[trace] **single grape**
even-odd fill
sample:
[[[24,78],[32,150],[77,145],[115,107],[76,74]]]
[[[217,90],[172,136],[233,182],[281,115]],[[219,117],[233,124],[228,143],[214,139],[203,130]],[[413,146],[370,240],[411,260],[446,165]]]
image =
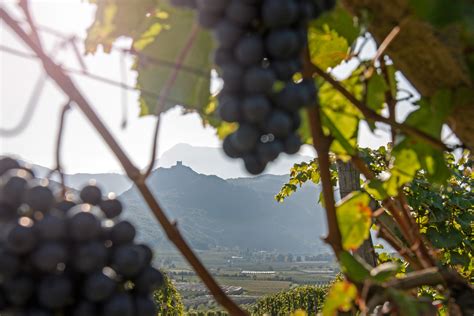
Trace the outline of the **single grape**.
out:
[[[318,94],[317,88],[315,82],[311,79],[305,79],[299,84],[302,88],[302,96],[303,96],[302,100],[303,106],[314,106],[317,100],[317,92]]]
[[[298,18],[299,8],[297,4],[294,0],[265,0],[262,6],[262,15],[265,26],[272,28],[287,26],[293,23]]]
[[[264,44],[263,39],[261,36],[254,34],[248,36],[242,37],[238,43],[235,49],[235,55],[238,61],[241,65],[248,66],[256,64],[261,63],[264,56]]]
[[[226,137],[223,142],[223,150],[226,155],[231,158],[239,158],[241,157],[241,153],[233,144],[230,135]]]
[[[291,117],[287,114],[285,112],[276,110],[270,116],[267,122],[267,127],[269,132],[275,136],[284,138],[285,137],[290,133],[292,125]]]
[[[303,105],[305,94],[304,96],[305,91],[301,86],[293,83],[289,83],[277,94],[276,98],[276,105],[280,108],[292,112],[298,111]]]
[[[139,296],[135,297],[134,301],[136,310],[135,313],[136,315],[145,316],[153,316],[157,315],[157,309],[155,304],[151,298]]]
[[[258,160],[267,163],[272,161],[275,160],[284,149],[283,145],[280,141],[276,140],[270,142],[263,143],[259,143],[257,147],[257,152]]]
[[[55,240],[59,240],[65,238],[67,233],[66,219],[61,216],[57,214],[47,214],[43,219],[38,221],[35,225],[38,236],[43,240],[49,240],[47,241]]]
[[[69,219],[69,233],[71,237],[75,240],[80,241],[85,241],[92,240],[98,237],[101,233],[101,224],[98,218],[94,215],[88,212],[79,212]]]
[[[12,176],[14,177],[9,178],[3,187],[1,194],[1,200],[5,203],[15,208],[19,207],[23,201],[23,196],[26,191],[27,183],[26,179],[16,176]]]
[[[252,174],[255,175],[259,174],[263,172],[266,166],[265,163],[264,163],[259,160],[257,156],[253,155],[248,155],[244,157],[244,164],[247,171]]]
[[[8,280],[3,284],[4,292],[8,301],[14,305],[22,305],[28,302],[33,294],[34,290],[34,285],[33,280],[29,277],[25,275],[20,275],[12,279]]]
[[[243,33],[243,29],[238,25],[226,19],[222,19],[215,27],[214,34],[217,41],[223,48],[232,48],[239,40]]]
[[[146,266],[136,278],[134,281],[135,285],[135,290],[139,293],[146,294],[151,292],[160,288],[164,285],[164,277],[162,273],[158,270],[150,266]]]
[[[237,64],[225,64],[222,68],[222,78],[224,82],[224,90],[228,92],[238,92],[240,89],[242,85],[243,69]]]
[[[299,59],[291,59],[289,60],[275,60],[271,62],[271,67],[274,71],[276,75],[276,77],[280,80],[287,81],[291,79],[292,79],[293,75],[298,72],[301,71],[302,67],[301,63]]]
[[[83,295],[90,301],[94,302],[98,302],[103,301],[111,297],[117,287],[116,282],[101,272],[96,272],[96,273],[89,275],[85,281],[82,290]]]
[[[234,53],[231,50],[222,48],[223,47],[218,47],[214,52],[214,62],[217,66],[221,67],[226,64],[230,64],[235,63]]]
[[[120,293],[115,295],[104,304],[103,309],[103,315],[126,316],[134,316],[134,310],[133,301],[130,295],[124,293]]]
[[[276,80],[275,75],[271,69],[264,68],[258,67],[252,67],[246,71],[243,81],[244,81],[244,86],[246,91],[252,93],[262,93],[267,94],[272,92],[273,86]]]
[[[64,245],[56,242],[49,242],[40,245],[32,254],[31,260],[34,266],[38,269],[43,272],[51,272],[55,271],[59,263],[65,263],[67,259],[67,250]]]
[[[12,206],[2,202],[0,202],[0,222],[6,222],[11,220],[17,217],[17,213],[16,208],[12,207]]]
[[[113,255],[112,261],[112,265],[115,270],[126,278],[136,276],[145,266],[146,255],[143,249],[136,245],[124,245],[117,248],[116,249]]]
[[[49,210],[52,206],[54,202],[54,196],[52,192],[48,187],[42,186],[36,186],[31,188],[26,191],[24,197],[25,203],[29,205],[33,210],[45,212]]]
[[[53,309],[56,309],[64,307],[72,301],[73,297],[73,288],[72,284],[70,280],[63,276],[58,276],[54,275],[45,277],[40,283],[38,289],[38,300],[42,306]]]
[[[226,16],[229,20],[233,22],[244,26],[252,22],[257,16],[258,12],[258,8],[255,6],[247,4],[240,0],[231,0],[230,4],[226,7]]]
[[[33,250],[37,243],[37,241],[33,227],[29,227],[23,226],[17,223],[11,230],[8,234],[7,238],[6,243],[7,248],[13,252],[20,255],[28,253]]]
[[[118,216],[122,213],[123,208],[122,204],[119,200],[115,199],[106,199],[100,203],[100,207],[101,209],[104,213],[107,218],[114,218]]]
[[[239,97],[232,95],[225,94],[219,97],[219,101],[218,112],[221,119],[227,122],[237,122],[241,119],[240,106],[240,102]]]
[[[286,59],[296,57],[301,50],[302,49],[298,34],[298,33],[290,29],[278,29],[270,32],[265,41],[266,48],[269,54],[273,57],[279,59]]]
[[[81,200],[85,203],[91,204],[94,205],[98,205],[101,201],[102,197],[102,193],[100,189],[97,186],[93,185],[87,185],[81,190],[80,195]]]
[[[14,277],[18,271],[20,267],[20,261],[18,257],[14,254],[10,252],[3,248],[0,248],[0,280],[3,280],[8,279]]]
[[[291,117],[292,119],[292,131],[296,131],[300,126],[302,121],[301,118],[300,113],[298,112],[294,112]]]
[[[5,157],[0,159],[0,176],[1,176],[9,170],[14,169],[20,168],[20,164],[15,160],[9,157]]]
[[[285,153],[290,154],[294,154],[298,152],[302,144],[299,136],[295,134],[291,133],[284,141],[284,149]]]
[[[253,123],[260,122],[264,120],[271,110],[271,104],[267,97],[263,95],[250,95],[245,98],[242,105],[244,116],[247,121]]]
[[[121,221],[113,226],[110,232],[110,237],[114,245],[120,245],[133,242],[134,239],[136,234],[136,231],[134,227],[130,222],[126,221]]]
[[[236,132],[234,132],[231,136],[232,145],[241,152],[247,152],[253,149],[256,145],[259,138],[259,131],[254,127],[250,125],[246,124],[241,124]]]
[[[144,244],[139,244],[138,246],[142,248],[144,252],[145,263],[148,264],[150,264],[153,258],[153,253],[150,247]]]
[[[75,251],[73,265],[78,271],[86,273],[100,270],[107,264],[108,258],[109,253],[107,247],[102,243],[97,241],[93,241],[79,246]]]

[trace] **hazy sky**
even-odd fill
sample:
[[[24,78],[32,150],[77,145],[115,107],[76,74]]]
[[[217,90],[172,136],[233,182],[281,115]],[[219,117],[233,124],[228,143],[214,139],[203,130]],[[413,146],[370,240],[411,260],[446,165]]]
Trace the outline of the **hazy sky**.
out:
[[[89,101],[138,166],[143,168],[148,161],[152,135],[155,119],[150,117],[138,118],[137,92],[127,92],[128,108],[128,127],[124,130],[120,129],[122,92],[119,88],[78,76],[73,77]],[[20,134],[10,138],[0,136],[0,154],[14,154],[34,163],[49,167],[53,167],[54,146],[61,108],[67,99],[51,80],[47,80],[46,86],[37,103],[35,112],[27,128]],[[67,173],[121,171],[117,161],[85,119],[78,109],[74,109],[68,113],[62,158]],[[2,128],[10,128],[17,124],[23,114],[28,100],[36,82],[43,74],[38,61],[21,58],[0,51],[0,123]],[[94,6],[80,0],[31,0],[33,16],[39,25],[47,26],[67,34],[75,34],[79,37],[84,37],[87,28],[93,20]],[[204,128],[198,116],[193,114],[182,116],[178,108],[167,112],[163,117],[159,144],[159,154],[179,143],[187,143],[198,146],[218,147],[220,143],[212,128]],[[88,68],[93,73],[120,81],[120,56],[117,52],[109,55],[100,52],[95,55],[85,57]],[[29,51],[11,32],[4,23],[0,22],[0,41],[2,45],[25,51]],[[377,146],[385,143],[387,139],[383,132],[377,137],[363,127],[360,140],[362,146]],[[56,59],[69,67],[80,68],[71,50],[67,50],[57,55]],[[13,1],[1,0],[2,4],[19,18],[22,18]],[[49,49],[55,45],[57,38],[43,33],[42,38]],[[127,74],[129,84],[134,85],[134,73],[130,70]],[[351,69],[351,64],[338,70],[339,76]],[[305,147],[303,153],[313,155],[312,148]],[[374,53],[373,45],[367,45],[367,54]],[[400,116],[406,115],[408,107],[400,109]],[[128,41],[124,40],[120,44],[126,46]],[[132,62],[131,58],[127,63],[129,69]],[[402,83],[409,88],[407,82]]]

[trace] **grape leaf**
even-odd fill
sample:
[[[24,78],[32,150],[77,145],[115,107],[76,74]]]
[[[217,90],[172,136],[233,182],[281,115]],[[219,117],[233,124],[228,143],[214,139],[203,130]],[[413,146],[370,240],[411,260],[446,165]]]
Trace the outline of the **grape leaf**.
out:
[[[311,60],[316,65],[325,70],[330,67],[335,67],[348,56],[349,48],[348,41],[334,30],[329,29],[328,25],[324,25],[322,29],[317,28],[313,26],[308,28],[309,49]]]
[[[370,266],[361,259],[357,257],[352,255],[346,251],[342,251],[339,256],[339,259],[343,273],[349,277],[352,281],[357,282],[363,282],[365,279],[370,278]]]
[[[342,245],[344,249],[349,250],[357,249],[362,244],[364,240],[368,238],[370,233],[370,227],[372,223],[371,218],[372,212],[369,205],[370,201],[370,196],[364,192],[357,191],[352,193],[339,204],[336,209],[337,218],[342,240]]]
[[[357,22],[343,7],[337,6],[336,8],[330,11],[325,13],[320,17],[312,22],[312,25],[317,28],[322,29],[326,27],[333,30],[338,34],[347,40],[347,41],[351,46],[353,42],[354,43],[361,33],[361,29]]]
[[[367,105],[376,112],[380,113],[384,106],[385,100],[385,94],[390,87],[387,84],[383,76],[377,73],[376,73],[369,78],[367,85]]]

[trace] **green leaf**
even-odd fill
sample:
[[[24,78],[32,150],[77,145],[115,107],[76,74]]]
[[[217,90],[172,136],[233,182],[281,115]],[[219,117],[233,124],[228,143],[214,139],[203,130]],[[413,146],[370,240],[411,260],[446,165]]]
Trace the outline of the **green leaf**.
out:
[[[336,209],[338,224],[341,234],[343,248],[347,250],[357,249],[370,234],[371,220],[372,211],[369,205],[370,201],[370,196],[364,192],[357,191],[352,193],[339,204]]]
[[[336,316],[338,313],[338,311],[348,311],[351,307],[353,302],[357,296],[357,289],[355,285],[349,282],[345,281],[341,281],[333,284],[329,291],[323,308],[322,315],[325,316]]]
[[[426,235],[430,241],[435,247],[440,248],[446,248],[451,249],[460,246],[463,241],[463,237],[459,231],[454,229],[450,229],[447,227],[429,227],[426,232]]]
[[[331,30],[327,25],[320,29],[311,26],[308,31],[308,37],[309,49],[312,62],[325,70],[330,67],[334,67],[341,63],[348,55],[349,49],[348,41],[343,37],[338,35],[337,31]]]
[[[357,282],[362,282],[366,279],[370,277],[370,271],[371,267],[360,258],[355,255],[351,255],[348,251],[344,251],[339,254],[339,259],[343,273],[349,277],[352,281]]]
[[[390,87],[387,84],[383,76],[377,73],[376,73],[369,78],[367,85],[367,105],[376,112],[380,113],[384,106],[386,98],[385,94]]]
[[[335,9],[325,13],[320,17],[311,23],[315,28],[321,29],[328,28],[335,31],[338,34],[347,40],[350,45],[356,41],[359,36],[361,32],[360,26],[357,23],[357,22],[349,12],[343,8],[338,5]]]
[[[401,291],[389,288],[387,290],[389,294],[392,298],[399,309],[399,310],[403,310],[403,315],[410,316],[416,316],[423,315],[423,311],[426,309],[426,305],[423,305],[414,298]]]

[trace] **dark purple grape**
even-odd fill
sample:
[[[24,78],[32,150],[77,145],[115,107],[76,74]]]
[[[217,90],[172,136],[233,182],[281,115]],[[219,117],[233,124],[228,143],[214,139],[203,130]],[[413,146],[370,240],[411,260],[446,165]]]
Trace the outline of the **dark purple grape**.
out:
[[[86,273],[101,270],[107,263],[109,254],[107,249],[103,243],[97,241],[93,241],[80,246],[75,250],[74,259],[72,263],[78,271]]]
[[[220,13],[224,12],[227,6],[228,6],[229,0],[197,0],[196,3],[197,3],[197,7],[199,11],[205,10],[206,11],[211,11],[216,13]]]
[[[33,227],[29,227],[23,226],[19,224],[16,224],[9,233],[7,237],[6,244],[7,248],[11,251],[15,253],[20,255],[28,253],[33,250],[37,243],[37,239]]]
[[[303,106],[312,106],[316,104],[318,91],[314,81],[311,79],[305,79],[299,84],[302,88],[302,96],[303,96],[302,100]]]
[[[236,132],[231,135],[231,141],[234,147],[241,152],[247,152],[253,149],[256,145],[259,138],[259,130],[254,127],[250,125],[246,124],[241,124]]]
[[[98,218],[94,215],[88,212],[79,212],[69,219],[69,233],[71,237],[75,240],[80,241],[87,241],[92,240],[98,237],[101,233],[101,224]]]
[[[226,17],[233,22],[244,26],[251,23],[257,16],[258,12],[258,8],[255,6],[249,5],[244,2],[240,0],[231,0],[230,4],[226,7]]]
[[[73,286],[70,280],[63,276],[48,276],[40,282],[38,289],[38,300],[42,306],[53,309],[61,308],[66,306],[72,301],[73,297]]]
[[[7,251],[3,248],[0,248],[0,280],[2,280],[9,279],[16,275],[20,267],[20,261],[18,257],[12,253]]]
[[[232,48],[239,40],[243,33],[243,29],[238,25],[226,19],[222,19],[217,25],[214,32],[216,40],[217,40],[221,47],[226,48]]]
[[[242,83],[243,73],[243,69],[237,64],[225,64],[222,68],[222,78],[224,82],[224,90],[227,92],[237,92],[241,89]]]
[[[1,194],[1,200],[5,203],[15,208],[19,207],[23,201],[23,197],[27,187],[27,183],[26,179],[16,176],[12,176],[14,177],[9,178],[3,187]]]
[[[137,277],[134,281],[135,285],[135,290],[139,293],[146,294],[151,292],[160,288],[164,285],[164,277],[162,273],[158,270],[148,265]]]
[[[217,66],[221,67],[226,64],[230,64],[235,63],[235,60],[234,56],[233,51],[220,47],[215,50],[214,55],[214,62]]]
[[[134,316],[134,309],[133,300],[130,295],[123,293],[119,293],[114,296],[105,303],[103,307],[103,315],[126,316]]]
[[[301,117],[299,113],[300,112],[295,112],[293,113],[292,114],[292,131],[296,131],[300,126],[302,122]]]
[[[146,255],[143,249],[136,245],[126,245],[117,247],[113,255],[112,262],[113,267],[118,273],[127,278],[136,276],[146,265]]]
[[[283,152],[284,148],[281,142],[277,140],[275,140],[271,142],[262,143],[258,144],[257,149],[257,154],[259,161],[266,163],[270,162],[274,160],[278,157],[281,152]]]
[[[27,204],[34,210],[45,212],[49,210],[52,206],[54,202],[54,196],[52,192],[48,187],[42,186],[36,186],[29,189],[25,192],[24,199],[26,204]]]
[[[291,59],[289,60],[276,60],[271,62],[271,67],[274,71],[276,75],[276,77],[280,80],[287,81],[291,79],[292,79],[293,75],[298,72],[301,71],[302,67],[301,63],[299,59]]]
[[[265,41],[266,48],[268,52],[272,57],[280,59],[286,59],[296,57],[302,48],[300,44],[298,33],[290,29],[278,29],[270,32]]]
[[[90,301],[94,302],[98,302],[103,301],[111,297],[117,287],[117,283],[109,277],[101,272],[97,272],[88,276],[84,283],[82,290],[83,295]]]
[[[35,225],[38,236],[43,240],[53,241],[54,240],[60,240],[66,237],[67,232],[66,219],[63,217],[56,214],[47,214],[43,219],[38,221]]]
[[[298,111],[303,105],[304,95],[305,91],[298,85],[293,83],[289,83],[277,94],[276,98],[276,105],[280,108],[287,111],[292,112]]]
[[[233,144],[230,136],[228,136],[224,139],[223,144],[223,150],[226,155],[231,158],[239,158],[241,157],[241,153]]]
[[[6,222],[16,218],[17,217],[17,213],[16,208],[10,205],[0,202],[0,222]]]
[[[237,122],[241,119],[240,106],[240,101],[238,97],[231,95],[226,94],[219,98],[218,112],[221,119],[227,122]]]
[[[273,86],[276,80],[275,75],[271,69],[267,69],[259,67],[253,67],[245,72],[243,82],[244,80],[244,86],[246,91],[252,93],[262,93],[267,94],[272,92]]]
[[[122,204],[119,200],[115,199],[106,199],[100,203],[100,207],[101,209],[104,213],[107,218],[114,218],[118,216],[122,213],[123,208]]]
[[[150,265],[153,258],[153,253],[150,247],[144,244],[139,244],[138,246],[142,248],[144,252],[145,258],[145,263]]]
[[[56,242],[48,242],[40,245],[32,254],[31,260],[34,266],[38,269],[43,272],[53,272],[56,270],[59,263],[65,263],[67,259],[67,250],[64,245]]]
[[[14,169],[20,168],[20,164],[15,160],[9,157],[5,157],[0,159],[0,176],[1,176],[9,170]]]
[[[126,221],[121,221],[113,226],[110,232],[110,238],[114,245],[120,245],[133,242],[134,239],[136,234],[136,231],[134,227],[130,222]]]
[[[290,154],[294,154],[298,152],[302,144],[299,136],[295,134],[291,134],[285,139],[284,144],[284,149],[285,153]]]
[[[80,195],[81,200],[85,203],[96,205],[100,204],[100,203],[102,199],[102,193],[100,189],[96,186],[94,185],[87,185],[81,190]]]
[[[153,300],[148,297],[137,296],[134,300],[136,310],[135,313],[136,315],[145,316],[153,316],[157,315],[157,308]]]
[[[246,97],[243,101],[242,107],[243,111],[244,117],[248,122],[255,123],[263,121],[270,112],[271,110],[271,104],[267,97],[263,95],[251,95]]]
[[[293,0],[265,0],[262,6],[262,13],[263,21],[266,27],[274,28],[278,27],[287,26],[295,22],[298,17],[299,9],[298,4]]]
[[[267,125],[268,131],[276,137],[280,137],[283,138],[287,136],[290,132],[292,127],[292,121],[290,116],[284,112],[282,111],[274,111],[270,116],[267,122]]]
[[[257,156],[253,155],[248,155],[244,157],[244,164],[247,171],[252,174],[255,175],[259,174],[263,172],[266,166],[266,164],[259,160]]]
[[[9,280],[8,280],[3,284],[5,296],[10,303],[14,305],[22,305],[27,303],[33,294],[34,290],[34,285],[33,280],[29,277],[25,275],[21,275]]]
[[[241,38],[237,45],[235,49],[235,55],[237,60],[240,64],[244,66],[248,66],[256,64],[261,63],[264,56],[264,47],[263,38],[258,35],[252,35],[246,36]]]

